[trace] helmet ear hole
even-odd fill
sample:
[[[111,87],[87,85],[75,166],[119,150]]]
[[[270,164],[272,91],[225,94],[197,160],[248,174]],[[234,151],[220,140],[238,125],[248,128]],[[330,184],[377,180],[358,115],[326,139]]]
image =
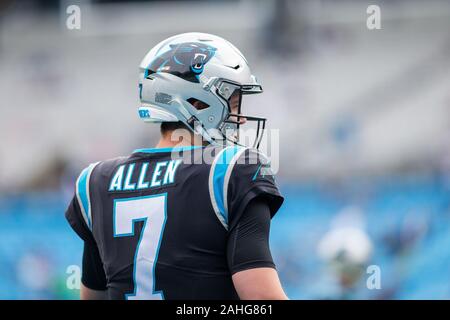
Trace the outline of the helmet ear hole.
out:
[[[198,110],[203,110],[209,108],[209,105],[206,103],[200,100],[196,99],[192,97],[186,100],[192,105],[192,106]]]

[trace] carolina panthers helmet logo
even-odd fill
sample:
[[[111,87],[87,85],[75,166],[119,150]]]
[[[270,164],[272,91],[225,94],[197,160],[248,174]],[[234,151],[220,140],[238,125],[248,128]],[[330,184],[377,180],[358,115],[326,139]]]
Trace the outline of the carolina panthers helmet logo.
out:
[[[169,50],[158,56],[150,63],[145,76],[151,75],[152,73],[165,72],[178,76],[188,81],[199,83],[198,76],[203,72],[205,64],[215,55],[216,48],[199,42],[184,42],[186,43],[175,44],[171,44]]]

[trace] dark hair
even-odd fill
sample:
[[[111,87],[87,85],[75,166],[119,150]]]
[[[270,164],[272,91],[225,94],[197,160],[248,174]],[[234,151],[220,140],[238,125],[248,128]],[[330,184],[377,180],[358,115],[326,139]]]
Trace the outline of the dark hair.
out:
[[[177,122],[162,122],[161,124],[160,131],[163,136],[169,132],[179,129],[185,129],[189,130],[188,128],[183,122],[179,121]]]

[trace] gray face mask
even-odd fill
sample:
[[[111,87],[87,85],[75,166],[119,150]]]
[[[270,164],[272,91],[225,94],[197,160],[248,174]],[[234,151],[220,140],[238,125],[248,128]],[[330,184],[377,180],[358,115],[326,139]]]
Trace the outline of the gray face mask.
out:
[[[228,141],[239,144],[241,120],[245,120],[245,122],[254,121],[256,122],[256,132],[252,147],[258,149],[260,145],[265,129],[266,118],[257,117],[245,115],[242,114],[242,96],[245,94],[261,93],[263,88],[259,85],[241,85],[228,80],[223,80],[219,82],[216,93],[227,102],[229,112],[228,116],[224,121],[223,130],[224,135]]]

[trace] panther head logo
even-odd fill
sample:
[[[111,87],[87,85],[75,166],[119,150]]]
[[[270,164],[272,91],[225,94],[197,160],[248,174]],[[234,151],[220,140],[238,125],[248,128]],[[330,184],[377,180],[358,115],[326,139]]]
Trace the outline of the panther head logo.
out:
[[[146,77],[154,73],[161,72],[166,72],[180,77],[188,81],[199,83],[198,76],[203,72],[205,64],[215,55],[216,48],[203,43],[195,42],[183,42],[185,43],[171,44],[169,50],[156,57],[150,64],[146,73]]]

